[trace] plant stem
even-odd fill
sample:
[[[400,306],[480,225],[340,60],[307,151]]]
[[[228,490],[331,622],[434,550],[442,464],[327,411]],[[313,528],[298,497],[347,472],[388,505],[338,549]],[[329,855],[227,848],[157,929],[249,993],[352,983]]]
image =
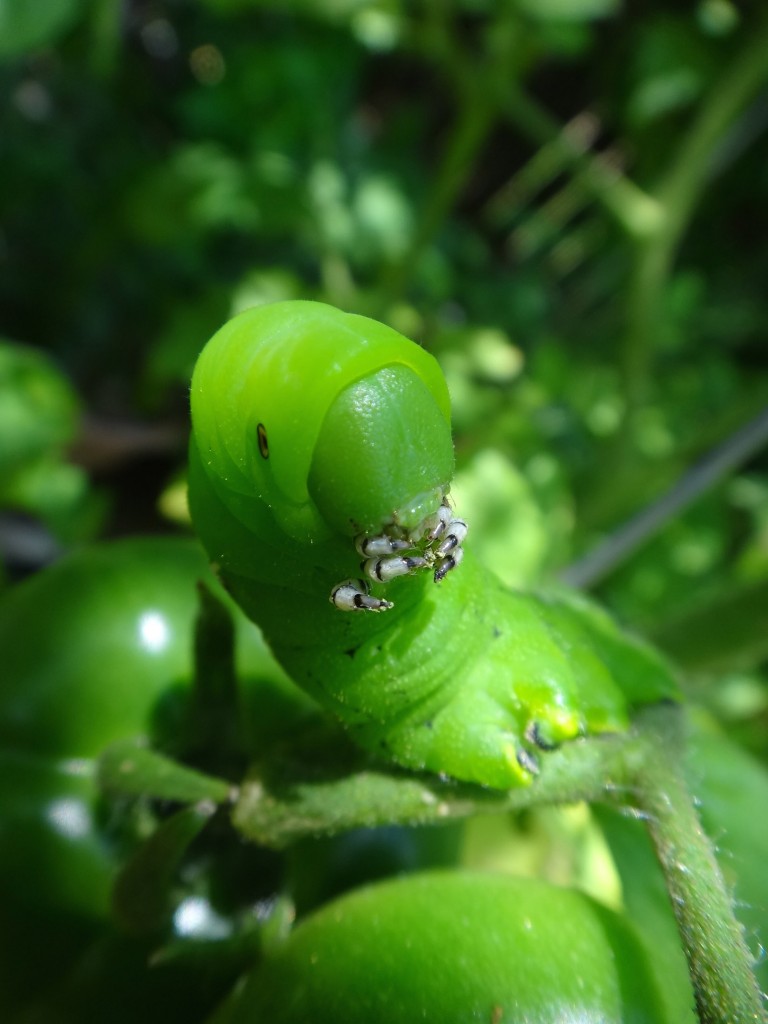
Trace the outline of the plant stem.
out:
[[[279,849],[309,835],[331,835],[354,828],[390,825],[440,825],[477,814],[501,813],[546,805],[559,805],[604,799],[606,788],[624,791],[626,780],[636,773],[644,744],[627,734],[582,739],[567,744],[543,758],[541,772],[533,785],[509,791],[492,790],[481,786],[440,779],[433,775],[402,772],[389,768],[352,767],[347,764],[317,777],[316,763],[271,761],[242,783],[232,820],[242,834],[263,845]]]
[[[733,904],[709,840],[703,831],[682,774],[678,753],[683,743],[680,709],[660,706],[643,711],[638,720],[638,734],[647,743],[647,752],[636,778],[635,799],[639,810],[644,816],[662,868],[688,962],[700,1020],[704,1024],[746,1024],[767,1021],[760,991],[751,968],[752,958],[733,912]]]
[[[643,239],[657,232],[663,218],[663,211],[655,199],[601,156],[585,150],[577,133],[562,125],[539,103],[520,89],[515,89],[507,97],[504,107],[505,114],[515,127],[541,146],[551,147],[564,168],[570,168],[575,181],[614,218],[628,236]]]
[[[768,77],[768,20],[763,17],[743,30],[744,45],[715,82],[659,177],[657,184],[645,194],[659,215],[654,221],[648,220],[645,231],[629,231],[631,262],[624,294],[624,330],[618,359],[622,375],[625,406],[621,424],[614,443],[603,459],[602,478],[608,482],[591,505],[588,515],[599,521],[636,476],[635,414],[647,400],[653,373],[654,356],[662,323],[664,293],[682,240],[694,213],[716,168],[718,153],[737,119]]]
[[[681,240],[714,169],[716,152],[736,119],[768,76],[768,21],[764,20],[744,30],[745,45],[714,85],[654,189],[645,190],[610,166],[604,159],[584,150],[546,109],[519,89],[512,92],[505,104],[505,113],[515,126],[540,145],[554,146],[564,166],[571,168],[574,177],[613,217],[633,244],[633,259],[626,292],[626,326],[622,349],[622,364],[627,404],[625,423],[631,427],[632,412],[643,402],[651,372],[652,355],[658,330],[662,294]],[[624,437],[616,461],[622,462],[626,453]]]
[[[655,231],[645,234],[635,234],[635,255],[627,293],[627,327],[623,349],[623,366],[628,424],[633,410],[643,401],[651,373],[652,355],[660,317],[661,297],[681,240],[713,171],[715,154],[736,119],[768,76],[768,21],[764,20],[751,31],[745,31],[746,43],[717,81],[713,83],[708,96],[682,139],[652,195],[663,214],[655,224]]]
[[[423,19],[415,25],[410,45],[437,68],[455,98],[456,112],[434,179],[420,211],[409,243],[402,255],[383,271],[382,290],[390,303],[401,295],[413,273],[414,264],[445,221],[474,168],[475,161],[504,106],[510,81],[520,74],[519,34],[513,8],[503,5],[489,21],[481,42],[482,59],[468,46],[462,35],[460,24],[442,0],[431,0],[423,7]]]
[[[656,196],[664,205],[668,218],[666,231],[670,241],[675,244],[684,230],[696,205],[713,173],[716,152],[737,118],[768,77],[768,19],[763,17],[762,23],[745,27],[746,44],[711,88],[707,99],[683,137],[675,155],[655,192]]]
[[[483,145],[494,122],[496,110],[485,89],[481,87],[459,89],[460,107],[438,169],[410,241],[402,256],[385,270],[383,287],[390,300],[396,299],[402,292],[417,260],[454,205],[474,164],[477,154]]]
[[[768,407],[706,455],[688,471],[665,493],[628,520],[585,556],[560,572],[559,580],[566,585],[584,589],[593,587],[622,564],[642,545],[661,530],[672,519],[750,458],[768,442]],[[690,637],[697,643],[700,634],[690,633]]]

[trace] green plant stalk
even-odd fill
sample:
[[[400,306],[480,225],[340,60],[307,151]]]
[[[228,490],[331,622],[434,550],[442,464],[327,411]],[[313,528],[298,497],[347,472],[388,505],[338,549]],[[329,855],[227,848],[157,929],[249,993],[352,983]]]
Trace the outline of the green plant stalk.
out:
[[[107,793],[119,797],[145,797],[182,803],[195,803],[208,800],[214,804],[225,803],[234,797],[236,790],[232,785],[223,779],[197,771],[142,745],[140,741],[127,740],[115,742],[106,749],[97,762],[97,777],[100,788]]]
[[[756,417],[732,434],[683,475],[670,489],[629,519],[586,555],[561,571],[559,575],[561,582],[578,589],[589,589],[625,562],[628,556],[659,531],[671,520],[750,458],[768,442],[768,408],[764,408]],[[726,646],[733,653],[739,643],[746,650],[749,644],[768,647],[768,638],[758,637],[760,631],[755,629],[755,607],[750,608],[748,597],[743,603],[744,607],[730,614],[727,604],[724,611],[728,618],[731,633],[735,633],[739,640],[723,643],[723,620],[717,622],[717,628],[701,629],[695,614],[690,629],[686,615],[676,630],[669,631],[669,621],[659,630],[664,637],[672,634],[672,646],[659,645],[673,655],[675,661],[685,667],[697,667],[696,652],[702,647],[716,653]],[[706,654],[697,661],[706,661]],[[760,608],[758,591],[758,616]]]
[[[520,73],[519,35],[513,8],[503,5],[496,13],[485,36],[483,57],[479,62],[476,54],[465,47],[456,19],[451,14],[449,5],[432,0],[423,6],[421,23],[415,23],[410,42],[412,48],[434,64],[453,92],[457,109],[434,181],[422,206],[409,245],[399,258],[384,269],[381,282],[382,290],[389,301],[394,301],[403,293],[415,262],[437,232],[455,203],[472,171],[477,157],[505,105],[509,79]]]
[[[624,332],[619,356],[625,404],[621,425],[610,451],[605,454],[603,478],[608,481],[583,515],[592,521],[603,522],[626,488],[630,477],[636,475],[635,414],[645,403],[652,377],[655,343],[662,326],[663,298],[681,242],[714,171],[715,156],[735,121],[768,77],[768,22],[764,18],[745,33],[746,43],[712,87],[653,189],[643,193],[653,204],[659,216],[644,220],[645,231],[631,230],[631,217],[616,218],[624,225],[631,247],[631,264],[624,295]],[[631,211],[631,192],[614,190],[614,200],[618,201],[617,209]],[[606,192],[606,205],[612,193]]]
[[[162,928],[171,916],[172,890],[181,861],[193,840],[198,836],[216,810],[216,804],[206,801],[183,807],[164,820],[156,829],[134,852],[118,873],[112,892],[112,908],[114,919],[122,929],[135,934],[151,933]]]
[[[657,198],[667,211],[667,233],[675,244],[684,231],[694,209],[713,173],[713,156],[737,118],[768,78],[768,19],[764,18],[747,33],[747,40],[743,49],[711,88],[708,98],[682,139],[675,155],[655,192]]]
[[[534,99],[520,89],[511,91],[505,102],[504,111],[511,124],[541,146],[551,147],[563,166],[571,170],[575,181],[598,203],[605,209],[630,238],[644,239],[658,230],[663,218],[663,212],[656,199],[613,166],[603,157],[584,150],[580,141],[573,139],[566,128]]]
[[[567,131],[539,103],[519,89],[511,92],[503,108],[511,123],[540,145],[555,146],[564,166],[621,227],[634,246],[633,262],[626,293],[626,331],[621,355],[627,400],[626,423],[643,398],[651,372],[653,344],[659,325],[661,297],[682,238],[712,172],[713,157],[732,124],[768,77],[768,22],[762,21],[747,33],[745,46],[716,82],[671,159],[656,188],[646,191],[605,161],[572,142]]]
[[[401,257],[384,270],[383,290],[391,300],[396,299],[403,291],[414,265],[456,201],[468,174],[494,123],[497,111],[494,103],[483,88],[466,86],[459,89],[460,108],[427,199],[422,208],[410,242]]]
[[[713,158],[734,121],[768,77],[768,21],[763,20],[748,36],[744,47],[711,88],[709,94],[672,157],[652,196],[662,213],[651,233],[629,235],[635,242],[633,266],[627,293],[627,327],[623,349],[623,369],[627,402],[627,423],[631,425],[631,414],[643,400],[651,373],[652,353],[660,319],[662,294],[681,241],[713,170]]]
[[[639,811],[645,818],[662,869],[688,963],[701,1024],[744,1024],[768,1021],[759,988],[752,970],[752,957],[744,940],[743,931],[733,912],[733,900],[728,892],[711,843],[701,826],[683,776],[679,755],[683,742],[680,710],[664,706],[644,710],[638,718],[637,733],[647,744],[640,771],[636,774],[633,798]]]
[[[121,42],[121,5],[113,3],[112,0],[91,0],[89,13],[91,42],[89,49],[89,61],[91,69],[96,76],[106,80],[114,74],[119,57]]]
[[[324,762],[328,768],[318,777],[316,752],[311,751],[306,759],[271,761],[255,770],[241,785],[233,813],[233,823],[245,837],[268,847],[281,849],[306,836],[333,835],[358,827],[375,827],[395,824],[430,826],[444,824],[478,814],[502,813],[546,805],[559,805],[603,799],[607,778],[611,789],[624,789],[644,745],[625,735],[593,738],[568,743],[544,757],[540,774],[533,786],[505,791],[447,780],[425,773],[404,772],[359,762],[351,765],[346,758],[332,768],[332,761]]]

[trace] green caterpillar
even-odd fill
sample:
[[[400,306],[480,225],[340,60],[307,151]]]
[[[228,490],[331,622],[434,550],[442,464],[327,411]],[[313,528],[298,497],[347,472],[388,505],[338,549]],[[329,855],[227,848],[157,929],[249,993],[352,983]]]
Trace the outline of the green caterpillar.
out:
[[[226,587],[263,632],[288,674],[343,723],[360,746],[402,765],[501,788],[529,784],[537,770],[540,752],[579,735],[626,729],[632,706],[675,695],[675,685],[662,663],[640,644],[622,635],[604,613],[575,597],[546,598],[509,591],[462,546],[468,527],[447,503],[454,462],[447,388],[437,362],[420,347],[380,323],[315,302],[290,301],[249,309],[226,324],[202,351],[193,374],[189,496],[195,527]]]

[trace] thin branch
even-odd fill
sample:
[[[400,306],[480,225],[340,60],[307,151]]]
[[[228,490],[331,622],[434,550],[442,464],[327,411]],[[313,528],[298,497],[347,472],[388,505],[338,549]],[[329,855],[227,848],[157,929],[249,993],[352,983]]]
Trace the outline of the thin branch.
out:
[[[571,132],[568,125],[563,126],[539,103],[521,90],[513,90],[507,100],[504,109],[509,121],[518,129],[539,145],[555,151],[561,159],[563,166],[571,169],[575,180],[604,208],[630,237],[645,238],[654,235],[660,228],[665,213],[657,200],[620,171],[615,161],[584,149],[579,132]]]
[[[666,493],[629,520],[586,556],[567,567],[559,575],[560,580],[567,585],[587,589],[594,586],[625,562],[627,558],[657,533],[672,519],[755,454],[768,442],[768,406],[756,417],[711,451]]]

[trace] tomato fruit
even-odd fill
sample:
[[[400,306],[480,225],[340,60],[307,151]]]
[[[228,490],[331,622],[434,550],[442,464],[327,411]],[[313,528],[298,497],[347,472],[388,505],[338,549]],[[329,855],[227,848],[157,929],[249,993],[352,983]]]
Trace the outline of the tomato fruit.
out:
[[[187,539],[153,538],[104,543],[75,552],[5,592],[0,599],[0,940],[6,952],[0,964],[0,1006],[4,1009],[42,989],[71,966],[89,943],[109,929],[111,888],[125,848],[121,807],[103,799],[96,778],[96,759],[112,742],[136,737],[161,746],[173,743],[191,691],[194,672],[194,626],[199,604],[196,586],[201,579],[224,601],[200,548]],[[314,710],[308,698],[295,689],[272,659],[255,627],[227,601],[235,623],[238,717],[248,750],[257,749],[272,736],[284,734]]]
[[[628,922],[585,895],[537,881],[473,873],[432,872],[381,883],[354,892],[328,904],[299,924],[284,944],[271,951],[215,1018],[216,1024],[297,1024],[310,1021],[314,1024],[395,1024],[424,1020],[453,1024],[474,1021],[502,1024],[560,1024],[564,1021],[651,1024],[667,1021],[657,974]]]
[[[70,909],[99,917],[105,916],[114,862],[107,838],[97,826],[98,798],[93,759],[114,741],[135,737],[161,744],[178,720],[177,709],[193,678],[193,632],[198,603],[196,584],[200,579],[216,587],[203,553],[193,541],[149,537],[102,544],[76,552],[7,592],[0,603],[0,804],[0,892],[36,905]],[[311,707],[309,700],[296,691],[272,659],[256,629],[235,609],[238,674],[242,679],[241,709],[251,745],[257,746],[269,728],[286,729]]]
[[[98,545],[78,551],[12,589],[0,604],[0,663],[4,667],[0,689],[0,748],[39,753],[48,758],[82,758],[96,756],[112,742],[134,736],[158,737],[165,704],[175,691],[189,687],[193,672],[193,628],[198,605],[196,586],[198,579],[216,587],[202,551],[194,542],[182,539],[140,538]],[[234,612],[237,625],[238,668],[244,678],[269,678],[287,691],[295,692],[268,652],[257,630],[238,612]]]

